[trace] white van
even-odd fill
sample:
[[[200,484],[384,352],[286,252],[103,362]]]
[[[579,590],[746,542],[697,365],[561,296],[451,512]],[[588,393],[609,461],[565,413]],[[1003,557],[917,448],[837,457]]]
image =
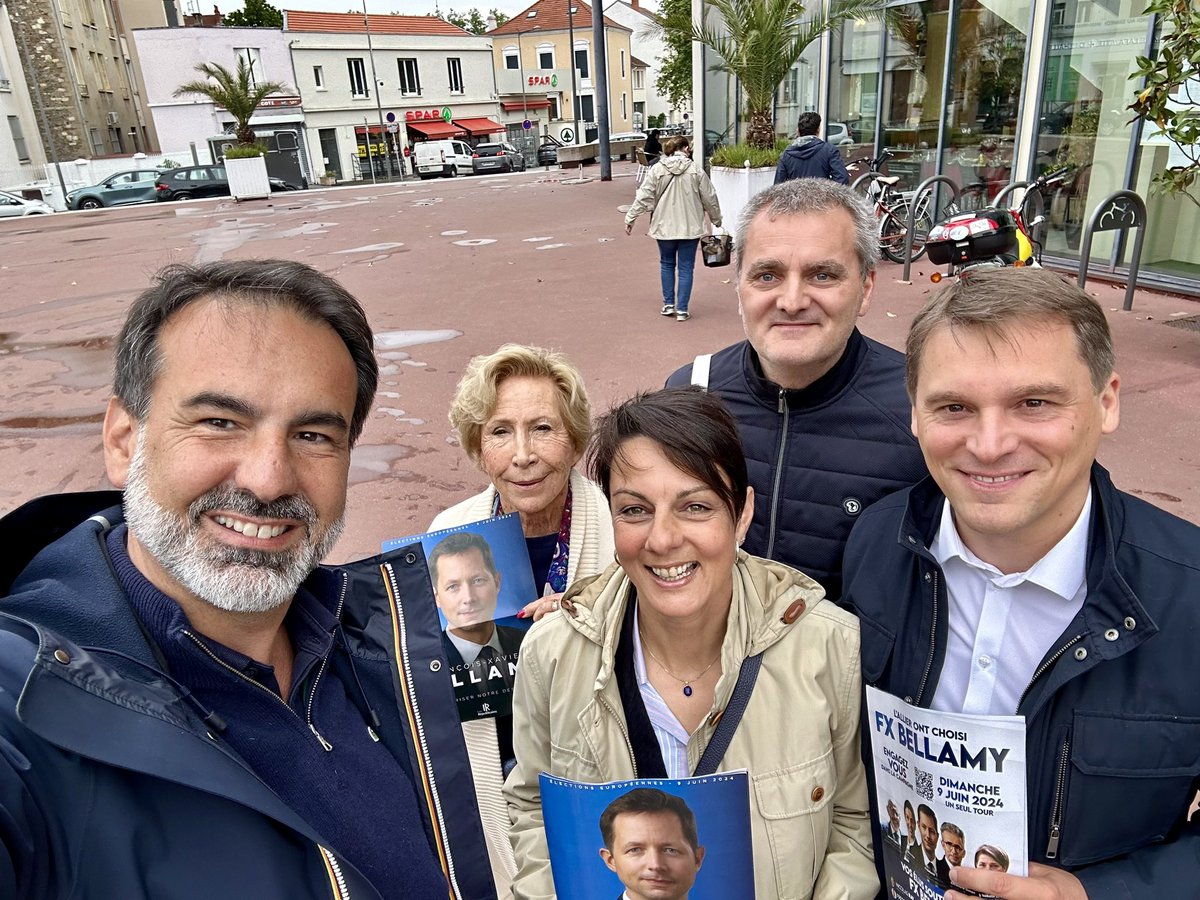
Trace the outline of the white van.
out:
[[[421,142],[415,145],[416,174],[422,179],[440,176],[456,177],[461,173],[471,174],[473,170],[471,147],[459,140],[446,139]]]

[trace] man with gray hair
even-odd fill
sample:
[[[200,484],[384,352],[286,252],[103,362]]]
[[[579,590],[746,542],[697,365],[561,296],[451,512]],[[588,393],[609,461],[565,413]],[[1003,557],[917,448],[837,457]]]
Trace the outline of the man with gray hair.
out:
[[[780,183],[753,198],[742,214],[735,241],[737,294],[746,340],[680,368],[668,380],[668,386],[696,383],[721,396],[738,421],[755,496],[754,517],[744,544],[746,552],[792,565],[819,581],[834,601],[840,597],[842,549],[858,514],[873,502],[924,477],[925,468],[909,427],[910,408],[904,389],[903,355],[860,334],[855,321],[867,313],[874,288],[879,254],[876,221],[864,202],[849,188],[826,179],[801,179]]]
[[[66,898],[368,898],[494,898],[459,729],[444,683],[428,688],[408,673],[426,668],[405,657],[423,638],[428,658],[441,660],[433,598],[421,557],[409,549],[393,566],[392,584],[383,584],[379,566],[331,568],[319,565],[342,531],[351,451],[372,406],[378,375],[371,330],[360,304],[335,281],[303,264],[279,259],[168,267],[133,304],[116,342],[114,387],[101,432],[109,481],[123,491],[35,499],[0,523],[0,897],[27,900]]]

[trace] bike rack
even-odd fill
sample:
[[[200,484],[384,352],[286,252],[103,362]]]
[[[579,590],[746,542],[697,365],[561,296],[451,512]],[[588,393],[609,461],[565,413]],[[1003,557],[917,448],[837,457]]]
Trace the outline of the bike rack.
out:
[[[1127,279],[1127,285],[1122,309],[1129,312],[1132,308],[1134,292],[1146,230],[1147,213],[1144,201],[1135,191],[1121,190],[1108,195],[1095,209],[1089,219],[1082,240],[1077,283],[1081,289],[1085,287],[1094,235],[1096,231],[1125,231],[1131,228],[1137,228],[1138,232],[1134,242]],[[1108,271],[1115,273],[1115,262]]]
[[[919,200],[924,193],[931,193],[930,189],[933,184],[947,184],[953,193],[950,202],[956,202],[960,195],[959,185],[949,177],[940,175],[934,175],[920,183],[912,195],[906,226],[905,249],[905,258],[902,281],[909,282],[912,259],[912,247],[917,209]]]

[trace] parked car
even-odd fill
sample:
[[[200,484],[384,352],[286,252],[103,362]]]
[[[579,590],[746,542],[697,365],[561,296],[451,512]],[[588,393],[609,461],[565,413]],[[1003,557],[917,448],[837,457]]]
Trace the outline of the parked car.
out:
[[[462,172],[474,172],[472,150],[467,144],[459,140],[446,139],[420,142],[415,145],[415,167],[419,178],[424,179],[441,176],[456,177]]]
[[[156,199],[161,201],[178,200],[188,200],[208,197],[229,196],[231,193],[224,165],[186,166],[161,173],[155,183]],[[276,177],[270,177],[271,192],[290,191],[298,190],[297,186]]]
[[[826,141],[835,146],[842,146],[854,144],[853,132],[847,123],[839,122],[828,122],[826,128]]]
[[[551,142],[546,142],[539,145],[537,156],[539,165],[546,166],[557,165],[557,158],[558,144]]]
[[[0,190],[0,217],[15,217],[33,215],[49,214],[54,212],[54,208],[41,200],[28,199],[16,194]]]
[[[500,142],[498,143],[480,143],[474,149],[472,163],[474,174],[480,174],[486,172],[505,172],[524,171],[526,167],[525,157],[512,143]]]
[[[71,191],[67,196],[67,207],[72,210],[91,209],[145,202],[154,201],[157,195],[155,184],[158,178],[165,170],[157,169],[146,169],[117,172],[97,184]]]

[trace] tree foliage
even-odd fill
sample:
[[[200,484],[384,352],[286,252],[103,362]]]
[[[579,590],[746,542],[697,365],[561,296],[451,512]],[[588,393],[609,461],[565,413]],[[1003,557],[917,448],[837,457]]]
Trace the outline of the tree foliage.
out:
[[[185,82],[174,91],[175,96],[193,94],[206,97],[226,110],[234,119],[236,136],[240,144],[255,144],[256,137],[249,123],[259,105],[269,94],[286,92],[290,89],[285,83],[277,82],[256,81],[251,77],[252,73],[244,58],[239,57],[236,71],[232,72],[218,63],[201,63],[194,68],[208,79]]]
[[[243,8],[223,15],[221,25],[226,26],[244,26],[275,27],[282,28],[283,18],[281,11],[264,0],[244,0]]]
[[[689,103],[692,95],[692,49],[691,0],[661,0],[657,19],[665,46],[663,55],[659,62],[655,83],[658,93],[667,98],[672,108],[679,108]]]
[[[482,35],[486,33],[487,29],[486,16],[477,8],[471,8],[462,13],[452,9],[443,15],[435,9],[435,14],[443,18],[447,21],[473,34]],[[495,18],[497,26],[504,24],[508,19],[507,15],[493,8],[488,13]]]
[[[1134,79],[1145,79],[1145,85],[1129,108],[1149,125],[1158,126],[1152,136],[1164,136],[1178,147],[1187,162],[1182,165],[1171,166],[1151,179],[1152,190],[1159,194],[1181,194],[1200,207],[1200,201],[1191,189],[1200,175],[1200,9],[1190,0],[1152,0],[1144,14],[1160,16],[1163,37],[1157,59],[1137,56],[1137,69],[1130,77]]]
[[[714,13],[700,29],[692,28],[691,37],[712,49],[719,58],[711,68],[738,78],[745,101],[746,139],[750,145],[764,149],[772,147],[776,139],[773,118],[773,99],[778,86],[811,43],[843,21],[859,18],[877,18],[883,14],[883,0],[832,0],[827,12],[822,12],[818,3],[812,16],[805,19],[806,5],[800,0],[710,0],[709,7]]]

